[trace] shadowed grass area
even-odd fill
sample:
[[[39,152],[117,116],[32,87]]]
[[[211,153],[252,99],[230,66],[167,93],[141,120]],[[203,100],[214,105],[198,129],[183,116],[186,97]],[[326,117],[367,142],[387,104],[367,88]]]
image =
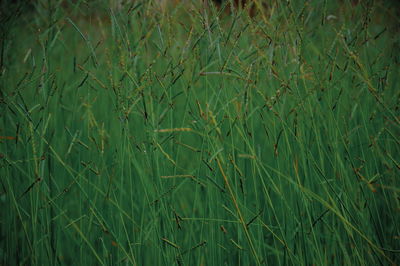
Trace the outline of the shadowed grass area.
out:
[[[0,198],[1,218],[0,263],[6,265],[259,265],[370,265],[399,263],[400,241],[399,223],[400,117],[398,4],[394,1],[367,1],[357,4],[353,1],[271,1],[265,10],[262,1],[255,1],[256,16],[250,17],[246,9],[227,14],[211,3],[206,10],[197,0],[162,8],[154,1],[129,1],[114,5],[100,1],[39,1],[27,5],[21,2],[2,4],[1,78],[0,175]]]

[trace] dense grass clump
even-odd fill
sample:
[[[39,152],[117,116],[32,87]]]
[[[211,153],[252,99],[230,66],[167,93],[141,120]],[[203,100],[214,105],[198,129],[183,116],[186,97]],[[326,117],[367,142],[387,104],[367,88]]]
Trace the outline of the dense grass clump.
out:
[[[399,263],[400,241],[400,158],[399,21],[396,1],[268,1],[254,1],[254,6],[234,11],[223,10],[210,2],[207,8],[198,1],[184,1],[173,6],[159,6],[156,1],[128,1],[117,4],[99,1],[62,1],[2,2],[1,20],[0,121],[0,265],[254,265],[387,265]]]

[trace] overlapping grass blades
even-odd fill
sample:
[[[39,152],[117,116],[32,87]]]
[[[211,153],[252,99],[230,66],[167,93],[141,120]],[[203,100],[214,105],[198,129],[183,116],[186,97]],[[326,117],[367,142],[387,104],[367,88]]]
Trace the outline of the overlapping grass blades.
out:
[[[3,265],[105,265],[118,264],[141,265],[257,265],[318,265],[397,264],[400,247],[399,217],[399,97],[398,80],[399,48],[398,21],[395,17],[395,2],[373,1],[364,3],[319,1],[277,1],[261,14],[250,18],[245,10],[229,15],[212,5],[205,9],[195,1],[164,10],[154,1],[135,1],[111,7],[107,2],[39,1],[29,6],[19,3],[7,3],[2,23],[1,64],[0,190],[1,224],[0,259]]]

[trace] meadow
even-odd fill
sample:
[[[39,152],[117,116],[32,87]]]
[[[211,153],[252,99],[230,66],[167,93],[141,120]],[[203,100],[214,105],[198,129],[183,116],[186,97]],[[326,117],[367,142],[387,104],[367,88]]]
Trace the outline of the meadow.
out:
[[[250,16],[247,8],[234,10],[228,5],[204,7],[201,1],[175,1],[174,5],[161,6],[155,1],[122,1],[117,6],[104,0],[86,1],[38,1],[5,1],[1,2],[0,113],[0,265],[395,265],[400,263],[400,71],[399,4],[395,1],[265,1],[255,0],[253,6],[256,12]]]

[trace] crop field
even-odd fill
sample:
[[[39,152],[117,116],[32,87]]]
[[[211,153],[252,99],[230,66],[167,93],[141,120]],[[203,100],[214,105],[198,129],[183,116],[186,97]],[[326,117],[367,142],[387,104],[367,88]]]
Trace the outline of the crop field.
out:
[[[0,17],[0,265],[378,265],[399,265],[400,261],[400,7],[397,1],[260,0],[248,1],[244,7],[228,2],[177,1],[38,0],[34,1],[2,1]]]

